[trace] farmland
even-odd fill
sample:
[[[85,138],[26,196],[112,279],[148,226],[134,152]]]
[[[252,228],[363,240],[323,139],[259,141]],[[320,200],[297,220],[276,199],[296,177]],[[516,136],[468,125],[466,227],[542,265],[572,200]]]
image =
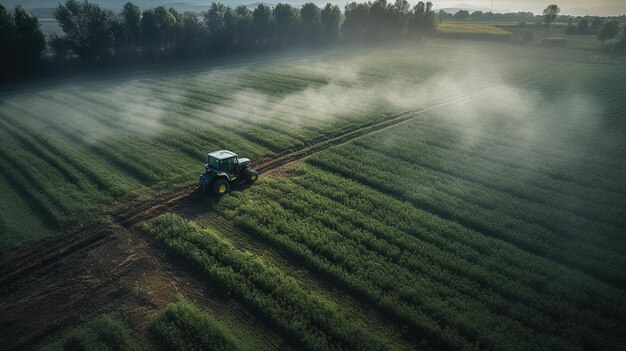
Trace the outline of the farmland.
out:
[[[456,38],[474,38],[500,40],[506,40],[511,39],[512,33],[493,25],[484,24],[452,23],[444,23],[439,25],[437,29],[439,35],[443,37]]]
[[[51,350],[78,345],[98,345],[115,349],[291,349],[304,350],[353,349],[495,349],[499,350],[580,349],[616,349],[623,347],[626,318],[625,228],[626,208],[626,120],[625,63],[606,64],[583,49],[435,40],[412,45],[390,46],[375,50],[336,50],[320,55],[87,83],[71,83],[38,90],[10,93],[0,97],[0,188],[4,201],[0,205],[0,251],[19,264],[25,259],[18,253],[54,251],[57,240],[68,241],[71,235],[85,237],[85,245],[57,250],[63,258],[56,268],[41,264],[41,282],[3,273],[0,308],[17,316],[0,320],[3,330],[1,348],[44,346]],[[177,197],[170,207],[153,200],[192,192],[209,150],[229,149],[252,159],[264,171],[259,181],[222,197]],[[49,277],[61,277],[71,285],[50,295],[81,305],[84,286],[94,297],[93,307],[45,313],[41,321],[51,321],[50,331],[38,331],[9,342],[19,331],[15,321],[23,322],[48,301],[47,287],[57,286]],[[91,240],[92,228],[102,228],[106,239]],[[21,294],[26,295],[24,307],[11,303]],[[40,239],[49,240],[51,248],[37,247]]]
[[[465,72],[465,68],[439,52],[436,45],[425,50],[391,49],[398,61],[392,65],[386,64],[387,56],[373,52],[363,56],[339,53],[320,58],[305,58],[280,65],[265,64],[258,67],[226,68],[204,72],[145,78],[118,83],[69,84],[63,87],[37,92],[2,96],[0,116],[2,146],[0,153],[2,172],[0,184],[9,198],[15,198],[15,205],[0,212],[0,222],[8,229],[0,239],[0,251],[12,248],[32,238],[41,238],[61,229],[83,224],[95,214],[103,213],[109,205],[143,193],[147,189],[176,189],[195,184],[206,150],[228,148],[254,159],[262,158],[337,131],[383,119],[389,114],[422,107],[445,100],[428,92],[420,82],[437,84],[440,90],[455,76],[454,87],[462,95],[497,83],[523,77],[527,68],[494,59],[503,77],[494,77],[490,69],[480,74]],[[531,63],[535,73],[562,59],[561,53],[543,52],[545,60],[537,61],[525,49],[519,48],[520,62]],[[468,61],[480,60],[480,48],[470,49],[465,56]],[[432,54],[441,56],[435,63],[430,61]],[[412,94],[423,94],[423,99],[414,99]],[[24,221],[33,223],[31,228],[22,226]],[[409,67],[419,67],[404,74]]]

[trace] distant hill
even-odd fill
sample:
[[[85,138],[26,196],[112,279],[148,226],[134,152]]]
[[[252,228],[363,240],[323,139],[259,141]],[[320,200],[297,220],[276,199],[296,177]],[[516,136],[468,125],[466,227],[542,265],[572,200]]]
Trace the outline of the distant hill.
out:
[[[272,3],[259,2],[255,2],[253,3],[252,3],[245,5],[248,9],[253,10],[258,7],[258,6],[262,4],[263,5],[270,7],[274,7],[276,5]]]
[[[488,8],[482,7],[478,7],[466,4],[458,4],[451,7],[443,8],[439,9],[447,13],[454,14],[459,11],[464,10],[468,11],[471,13],[476,11],[480,11],[487,12],[491,10]]]
[[[179,2],[171,2],[173,3],[168,3],[160,4],[168,8],[173,8],[179,12],[201,12],[205,11],[209,9],[210,5],[203,5],[195,3]],[[159,6],[160,5],[155,5],[155,6]]]

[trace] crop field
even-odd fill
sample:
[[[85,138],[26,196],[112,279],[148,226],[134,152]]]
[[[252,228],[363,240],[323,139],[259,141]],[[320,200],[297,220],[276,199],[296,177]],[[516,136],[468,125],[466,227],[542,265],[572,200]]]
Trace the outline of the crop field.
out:
[[[285,63],[217,69],[211,71],[143,78],[122,82],[75,84],[36,92],[20,93],[0,97],[0,189],[11,202],[1,204],[0,224],[4,229],[0,242],[0,252],[13,248],[26,241],[43,237],[63,229],[84,223],[113,204],[145,193],[146,189],[169,190],[196,184],[207,150],[228,148],[253,159],[263,158],[335,132],[385,119],[388,115],[431,105],[448,99],[428,89],[456,89],[454,97],[487,87],[496,82],[513,80],[528,74],[528,64],[532,63],[532,74],[562,59],[562,53],[542,52],[544,60],[535,60],[532,53],[519,48],[518,63],[524,63],[523,67],[494,58],[501,78],[487,68],[479,74],[467,72],[463,62],[445,56],[437,46],[422,49],[392,49],[384,53],[369,52],[362,55],[341,53],[318,58],[305,58]],[[467,62],[476,62],[482,55],[479,48],[470,47],[464,55]],[[437,54],[438,60],[430,61]]]
[[[626,66],[621,62],[602,63],[584,49],[523,46],[501,43],[435,40],[408,46],[392,46],[371,50],[335,50],[321,55],[90,83],[78,83],[0,96],[0,250],[19,265],[24,256],[12,252],[43,252],[34,264],[13,275],[0,274],[0,309],[20,316],[0,320],[4,338],[22,331],[17,325],[57,296],[84,305],[83,289],[99,299],[88,312],[45,315],[51,330],[36,331],[14,342],[0,340],[0,348],[41,347],[52,350],[93,346],[101,349],[296,350],[545,350],[613,350],[626,345],[626,256],[626,119]],[[223,197],[178,196],[192,192],[209,151],[229,148],[262,168],[262,176],[254,185],[239,187]],[[45,276],[65,278],[78,292],[45,293],[56,284]],[[84,244],[57,248],[54,240],[66,240],[69,232],[84,237]],[[98,242],[89,234],[102,226],[114,233]],[[48,251],[61,258],[56,266],[46,266]],[[23,309],[9,300],[24,293]],[[53,243],[41,250],[37,244],[43,237]],[[164,205],[151,198],[169,198],[176,199]],[[28,282],[32,270],[42,279]]]
[[[437,28],[438,35],[448,38],[476,38],[498,40],[508,40],[512,35],[512,33],[495,25],[476,23],[446,23],[439,24]]]

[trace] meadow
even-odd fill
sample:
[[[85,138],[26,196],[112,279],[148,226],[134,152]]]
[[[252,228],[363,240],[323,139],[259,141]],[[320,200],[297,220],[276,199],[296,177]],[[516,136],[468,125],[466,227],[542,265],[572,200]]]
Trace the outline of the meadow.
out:
[[[134,226],[133,233],[150,238],[197,278],[223,292],[276,335],[276,341],[262,340],[254,322],[241,323],[233,308],[210,309],[205,297],[180,297],[146,320],[134,321],[133,312],[124,310],[102,316],[99,310],[74,327],[53,333],[48,350],[89,344],[112,349],[238,349],[346,350],[350,349],[533,350],[617,349],[623,346],[626,320],[625,272],[626,164],[626,103],[624,63],[603,64],[582,47],[551,48],[500,43],[434,40],[413,45],[332,52],[287,60],[112,81],[67,84],[52,88],[4,95],[0,99],[0,190],[9,201],[0,202],[0,251],[10,251],[100,219],[130,201],[194,187],[208,151],[225,148],[259,161],[336,133],[402,116],[403,121],[316,152],[299,162],[265,174],[255,185],[238,189],[220,199],[206,197]]]

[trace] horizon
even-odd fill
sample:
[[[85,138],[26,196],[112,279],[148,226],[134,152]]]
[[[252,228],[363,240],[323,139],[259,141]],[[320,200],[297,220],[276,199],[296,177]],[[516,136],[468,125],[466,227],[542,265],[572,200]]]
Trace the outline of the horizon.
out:
[[[579,0],[555,1],[550,2],[535,0],[526,1],[508,0],[475,0],[446,0],[442,1],[433,1],[434,9],[454,9],[458,8],[472,10],[480,10],[485,12],[491,9],[496,13],[519,12],[532,12],[536,14],[541,14],[544,8],[551,3],[556,3],[561,9],[561,15],[582,16],[590,15],[605,16],[618,16],[626,14],[626,3],[620,3],[612,0],[596,1],[592,3]],[[165,5],[175,5],[197,7],[207,7],[214,1],[188,0],[135,0],[134,3],[143,8]],[[40,8],[52,8],[62,1],[54,2],[43,0],[10,0],[0,2],[10,8],[20,5],[27,9]],[[253,4],[258,2],[273,3],[285,2],[295,6],[299,6],[309,1],[257,1],[225,0],[215,2],[221,2],[232,7]],[[90,2],[98,3],[100,6],[116,10],[120,8],[126,0],[94,0]],[[351,1],[332,1],[311,1],[320,6],[329,2],[342,8]],[[411,5],[415,5],[418,1],[409,1]]]
[[[596,15],[613,15],[618,16],[626,13],[626,4],[616,2],[611,0],[603,1],[596,1],[591,4],[587,1],[572,0],[566,1],[541,1],[537,0],[527,1],[505,0],[500,0],[456,1],[453,0],[449,1],[439,1],[433,5],[437,8],[460,8],[469,7],[471,8],[490,9],[493,3],[493,11],[501,13],[526,11],[541,14],[544,8],[553,3],[557,4],[561,9],[561,15],[583,16],[588,14],[581,11],[596,11],[601,13],[592,13]]]

